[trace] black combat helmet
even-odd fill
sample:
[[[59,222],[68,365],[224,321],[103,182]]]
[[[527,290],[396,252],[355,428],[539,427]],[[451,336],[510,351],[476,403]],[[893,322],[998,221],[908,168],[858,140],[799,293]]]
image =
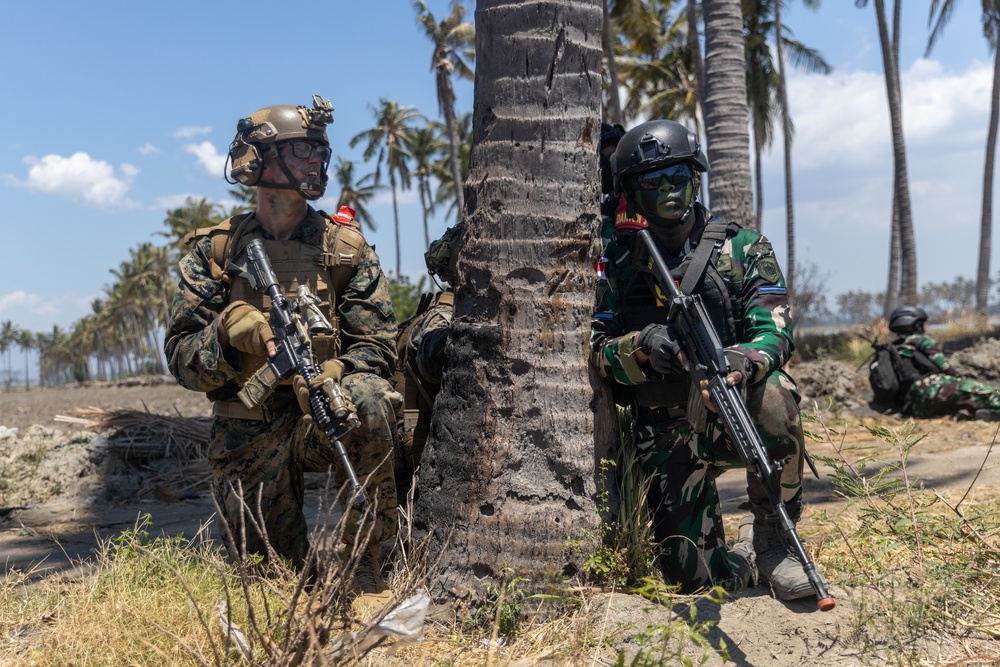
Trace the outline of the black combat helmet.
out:
[[[639,125],[626,132],[619,142],[617,148],[610,161],[614,177],[613,185],[615,193],[621,193],[623,189],[622,178],[632,174],[644,172],[679,162],[688,162],[697,172],[709,172],[709,163],[696,134],[681,124],[671,120],[653,120]]]
[[[928,318],[926,311],[918,306],[912,306],[906,305],[897,308],[892,312],[889,318],[889,329],[895,333],[900,333],[900,329],[907,329],[911,327],[915,329],[921,329]]]

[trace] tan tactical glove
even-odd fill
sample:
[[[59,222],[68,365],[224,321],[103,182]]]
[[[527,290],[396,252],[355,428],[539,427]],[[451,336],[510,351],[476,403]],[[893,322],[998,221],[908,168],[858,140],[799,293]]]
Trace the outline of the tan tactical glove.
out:
[[[226,308],[220,316],[220,327],[223,331],[220,337],[227,338],[229,346],[243,352],[262,357],[268,357],[267,342],[276,338],[263,313],[246,303],[237,301]]]
[[[301,410],[307,419],[312,419],[309,402],[309,389],[321,387],[329,379],[338,385],[343,375],[344,367],[341,362],[332,359],[323,363],[320,368],[321,372],[307,385],[306,381],[299,374],[293,377],[292,386]]]

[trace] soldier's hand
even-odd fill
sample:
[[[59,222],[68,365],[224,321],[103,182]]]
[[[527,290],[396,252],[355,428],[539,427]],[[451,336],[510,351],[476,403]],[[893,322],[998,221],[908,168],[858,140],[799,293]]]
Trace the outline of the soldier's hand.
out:
[[[687,370],[687,365],[679,344],[674,339],[668,326],[656,324],[651,324],[642,329],[636,340],[637,345],[647,356],[650,364],[655,371],[662,374],[675,374]]]
[[[307,385],[306,381],[299,375],[295,375],[292,382],[293,390],[300,408],[307,419],[311,419],[311,408],[309,404],[309,395],[310,389],[319,388],[328,380],[338,385],[343,375],[344,367],[343,363],[334,358],[323,363],[320,368],[320,373]]]
[[[269,324],[262,312],[244,302],[237,301],[225,309],[220,316],[219,329],[220,344],[234,348],[242,352],[259,356],[275,356],[274,334]]]
[[[742,354],[733,350],[726,350],[725,355],[730,366],[730,370],[725,379],[726,385],[743,388],[752,376],[752,363]],[[711,399],[708,379],[701,379],[700,386],[704,402],[706,407],[713,412],[718,412],[717,407]]]

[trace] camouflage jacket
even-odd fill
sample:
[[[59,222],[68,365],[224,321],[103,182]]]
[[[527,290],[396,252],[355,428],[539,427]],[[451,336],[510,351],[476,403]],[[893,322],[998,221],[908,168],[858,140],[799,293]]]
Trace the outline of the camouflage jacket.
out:
[[[761,382],[771,371],[782,367],[793,354],[792,324],[784,281],[769,241],[756,232],[730,225],[713,264],[725,285],[726,293],[718,299],[728,301],[733,320],[733,331],[726,344],[746,357],[752,364],[751,383]],[[640,365],[634,355],[639,333],[645,324],[667,322],[668,305],[651,286],[652,274],[645,266],[646,252],[632,234],[614,237],[607,247],[599,271],[596,302],[591,337],[592,360],[602,377],[630,387],[667,380],[645,363]],[[689,246],[677,257],[663,256],[672,271],[690,259],[708,223],[717,221],[703,206],[696,204],[696,222],[691,234]],[[642,315],[638,319],[630,316],[626,302],[641,306]],[[724,322],[713,321],[722,335]],[[697,292],[708,282],[703,280]]]
[[[936,366],[939,372],[951,375],[957,375],[956,371],[947,359],[945,354],[934,339],[921,332],[898,337],[892,344],[899,350],[900,356],[911,361],[918,370],[926,375],[928,369],[924,369],[922,364],[914,359],[914,349],[919,350]]]
[[[184,387],[207,393],[212,400],[232,399],[238,390],[236,378],[243,369],[239,353],[233,349],[223,353],[218,338],[218,316],[229,304],[229,283],[212,277],[212,249],[209,235],[194,239],[192,250],[179,262],[180,281],[171,303],[165,348],[170,371]],[[395,371],[396,357],[395,343],[396,325],[387,283],[373,248],[364,242],[353,276],[337,299],[336,309],[340,322],[341,354],[337,357],[343,361],[348,372],[370,372],[387,379]],[[291,239],[318,246],[329,240],[325,226],[331,223],[322,215],[310,207],[308,217],[294,230]],[[266,231],[258,227],[252,232],[270,240]]]

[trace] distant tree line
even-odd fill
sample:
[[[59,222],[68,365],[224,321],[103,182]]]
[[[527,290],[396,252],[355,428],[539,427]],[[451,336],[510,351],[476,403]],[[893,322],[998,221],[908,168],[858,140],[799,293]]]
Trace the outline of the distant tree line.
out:
[[[970,308],[985,315],[988,295],[997,285],[988,278],[992,209],[991,200],[1000,80],[1000,52],[996,48],[1000,12],[983,10],[983,34],[997,56],[985,168],[979,263],[975,281],[960,277],[950,283],[928,284],[916,291],[916,259],[906,183],[905,147],[899,126],[892,124],[896,187],[887,291],[841,293],[828,302],[822,274],[814,264],[796,262],[791,150],[794,130],[785,89],[785,60],[809,72],[828,73],[831,68],[819,52],[796,40],[781,16],[788,3],[772,0],[605,0],[603,117],[610,122],[631,123],[650,117],[675,118],[708,135],[713,169],[709,184],[712,208],[722,217],[760,228],[763,224],[761,155],[781,135],[785,152],[785,224],[788,257],[784,267],[796,319],[801,324],[865,322],[901,301],[921,303],[935,319]],[[446,16],[435,18],[422,0],[412,1],[417,27],[428,37],[440,122],[394,99],[384,98],[372,105],[373,125],[350,139],[349,146],[363,148],[363,165],[337,155],[331,165],[331,190],[339,192],[337,205],[351,205],[364,228],[377,230],[368,207],[373,196],[386,189],[392,193],[396,253],[393,271],[388,271],[398,319],[405,319],[415,306],[424,281],[414,285],[401,272],[400,222],[396,202],[399,190],[418,188],[425,246],[429,244],[428,218],[438,209],[455,221],[464,209],[463,187],[468,178],[473,114],[456,111],[453,78],[473,79],[475,29],[467,17],[467,3],[453,1]],[[38,351],[40,383],[53,384],[89,378],[113,379],[135,374],[164,372],[161,344],[169,298],[185,235],[193,229],[212,226],[254,206],[254,191],[241,188],[230,191],[238,203],[228,210],[203,198],[166,212],[166,245],[142,243],[112,272],[113,280],[91,305],[93,312],[66,329],[30,333],[9,321],[0,323],[0,373],[9,389],[19,374],[11,358],[15,348],[24,355],[24,385],[28,385],[30,352]],[[899,91],[899,1],[888,17],[882,0],[873,3],[884,59],[887,92],[891,116],[902,106]],[[750,186],[750,154],[720,155],[711,134],[720,130],[719,118],[729,123],[725,128],[747,131],[752,149],[754,190]],[[744,67],[719,67],[702,56],[701,42],[722,38],[744,51]],[[933,25],[927,51],[947,24],[956,3],[951,0],[933,0],[928,17]],[[803,0],[802,5],[818,11],[821,0]],[[746,94],[723,98],[713,92],[730,93],[745,88]],[[859,9],[868,6],[867,0],[854,0]]]

